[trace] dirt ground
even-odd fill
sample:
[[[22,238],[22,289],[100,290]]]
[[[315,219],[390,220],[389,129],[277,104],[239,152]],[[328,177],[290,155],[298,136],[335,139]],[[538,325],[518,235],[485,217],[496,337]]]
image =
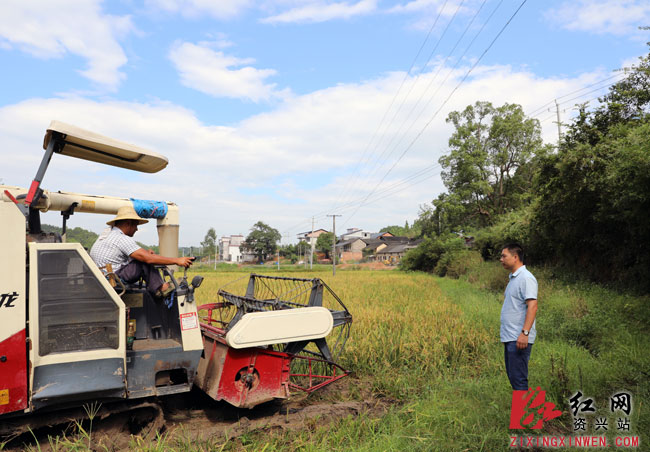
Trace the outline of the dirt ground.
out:
[[[318,425],[341,418],[365,413],[373,417],[380,417],[397,401],[374,397],[369,390],[359,389],[360,382],[347,378],[323,389],[319,393],[311,395],[295,394],[288,400],[270,402],[251,409],[239,409],[223,402],[216,402],[195,388],[193,392],[144,401],[142,409],[112,415],[100,420],[101,414],[94,420],[92,428],[93,450],[123,450],[127,448],[133,434],[154,439],[157,433],[182,434],[184,438],[196,440],[211,438],[231,439],[251,432],[276,430],[287,431],[309,428],[310,420],[318,419]],[[50,426],[36,429],[34,435],[26,433],[6,444],[4,450],[9,451],[24,450],[27,445],[44,452],[52,450],[47,436],[73,437],[78,427],[67,417],[50,413]],[[350,385],[356,385],[356,394],[352,400],[349,392]],[[87,431],[89,422],[84,421],[83,426]]]

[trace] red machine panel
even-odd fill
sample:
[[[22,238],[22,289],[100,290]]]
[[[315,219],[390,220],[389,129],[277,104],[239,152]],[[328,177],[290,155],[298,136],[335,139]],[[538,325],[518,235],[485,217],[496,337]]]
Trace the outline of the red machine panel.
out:
[[[27,368],[26,345],[26,334],[24,329],[0,342],[0,414],[3,414],[26,409],[28,404],[27,389]]]
[[[251,407],[276,398],[285,398],[289,396],[288,383],[291,358],[285,354],[272,352],[257,348],[251,348],[238,350],[228,347],[219,384],[218,398],[240,407]]]

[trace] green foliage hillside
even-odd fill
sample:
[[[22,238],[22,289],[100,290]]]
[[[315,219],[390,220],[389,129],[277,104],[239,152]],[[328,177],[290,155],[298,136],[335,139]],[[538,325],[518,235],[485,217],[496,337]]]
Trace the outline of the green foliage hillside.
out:
[[[67,228],[66,237],[66,242],[76,242],[81,244],[86,249],[90,250],[97,239],[99,235],[93,232],[80,227],[73,228]],[[42,230],[48,233],[52,232],[60,234],[62,233],[62,228],[54,225],[42,224]],[[137,241],[136,243],[145,249],[151,249],[158,254],[158,246],[149,246]]]
[[[80,227],[76,227],[74,228],[67,228],[66,237],[67,242],[74,242],[81,243],[84,248],[90,249],[98,237],[98,234]],[[49,233],[52,232],[60,234],[63,232],[61,227],[45,224],[42,225],[42,230]]]
[[[447,120],[456,128],[449,140],[449,154],[441,158],[442,175],[447,191],[434,200],[431,207],[423,209],[417,223],[421,235],[431,238],[405,258],[405,268],[431,271],[444,254],[445,233],[462,231],[475,237],[475,246],[486,259],[494,258],[504,243],[519,241],[527,252],[528,262],[553,265],[602,283],[614,283],[646,292],[650,291],[650,224],[648,217],[650,204],[650,55],[645,55],[636,65],[624,69],[626,77],[612,86],[596,107],[580,106],[578,116],[565,126],[564,137],[555,149],[541,142],[539,121],[525,117],[519,105],[494,106],[486,102],[477,102],[461,112],[451,112]]]

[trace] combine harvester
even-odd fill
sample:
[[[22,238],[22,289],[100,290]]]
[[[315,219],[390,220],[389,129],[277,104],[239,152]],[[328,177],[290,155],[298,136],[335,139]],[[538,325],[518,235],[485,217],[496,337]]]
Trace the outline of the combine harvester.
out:
[[[120,207],[132,204],[143,218],[156,218],[161,256],[178,257],[179,218],[176,204],[44,190],[40,186],[52,156],[58,154],[152,174],[166,168],[168,161],[164,156],[53,120],[44,138],[45,155],[29,189],[0,185],[0,241],[3,258],[0,264],[0,435],[18,435],[24,431],[55,423],[54,418],[82,419],[90,404],[102,403],[97,416],[148,410],[161,423],[162,411],[156,397],[187,392],[195,385],[215,400],[223,400],[237,407],[250,408],[270,400],[288,398],[292,390],[312,392],[349,374],[335,362],[349,336],[352,317],[339,298],[322,280],[251,275],[245,294],[239,296],[220,289],[213,303],[197,306],[193,296],[204,278],[196,275],[189,284],[186,272],[178,280],[172,268],[160,267],[164,277],[176,287],[170,306],[151,296],[142,284],[126,285],[109,273],[108,278],[95,264],[79,243],[65,243],[66,221],[75,213],[116,214]],[[62,215],[62,234],[46,233],[41,230],[40,212],[60,211]]]

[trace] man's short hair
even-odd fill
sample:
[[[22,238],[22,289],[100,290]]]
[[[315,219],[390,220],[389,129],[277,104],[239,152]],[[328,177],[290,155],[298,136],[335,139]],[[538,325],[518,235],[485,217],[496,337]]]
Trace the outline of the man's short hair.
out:
[[[521,245],[517,243],[510,243],[505,245],[504,245],[502,249],[508,249],[509,252],[514,255],[515,253],[518,257],[519,259],[523,264],[524,258],[524,254],[523,249]]]

